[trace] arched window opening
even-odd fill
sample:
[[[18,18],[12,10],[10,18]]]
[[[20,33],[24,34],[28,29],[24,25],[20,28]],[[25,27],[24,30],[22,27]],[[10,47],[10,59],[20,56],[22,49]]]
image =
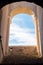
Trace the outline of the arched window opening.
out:
[[[10,24],[9,35],[9,40],[8,45],[11,46],[37,46],[36,32],[35,25],[33,18],[31,15],[23,13],[19,13],[21,14],[15,14],[17,15],[13,16]]]
[[[28,53],[28,55],[32,55],[32,56],[40,56],[41,57],[42,53],[41,53],[41,46],[40,46],[39,25],[38,25],[39,21],[36,19],[35,13],[30,9],[28,7],[18,7],[12,10],[12,11],[10,12],[10,14],[9,14],[9,38],[8,38],[8,47],[9,47],[9,49],[15,49],[16,54],[17,52],[16,50],[18,50],[19,51],[20,48],[22,50],[22,48],[24,53],[26,52],[26,55]],[[27,52],[27,49],[28,49],[28,51],[30,50],[30,52]],[[25,52],[24,52],[25,49]],[[24,48],[24,49],[23,48]],[[22,53],[21,54],[22,54]],[[32,54],[31,54],[32,53]]]

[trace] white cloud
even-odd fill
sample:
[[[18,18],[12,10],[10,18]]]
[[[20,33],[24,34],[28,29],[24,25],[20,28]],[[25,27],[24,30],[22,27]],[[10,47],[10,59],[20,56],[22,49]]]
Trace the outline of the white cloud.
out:
[[[20,28],[19,26],[16,25],[16,24],[12,24],[10,25],[10,34],[15,34],[12,36],[11,35],[9,36],[9,46],[11,46],[11,45],[14,46],[15,45],[15,46],[36,46],[37,45],[36,36],[33,34],[32,33],[29,33],[29,32],[34,31],[34,29],[26,29],[26,28]],[[10,41],[11,39],[16,39],[16,41],[21,42],[17,44],[17,43],[12,43],[12,44],[10,44]],[[23,41],[24,43],[22,43]],[[28,33],[27,33],[28,32]]]
[[[15,24],[11,24],[10,27],[10,33],[14,33],[15,31],[22,32],[22,31],[25,32],[34,32],[34,29],[28,29],[30,28],[26,29],[28,28],[22,28]]]

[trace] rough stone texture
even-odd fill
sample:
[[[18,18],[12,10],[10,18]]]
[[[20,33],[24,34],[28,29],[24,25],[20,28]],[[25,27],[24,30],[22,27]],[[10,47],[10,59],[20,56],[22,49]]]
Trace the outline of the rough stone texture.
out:
[[[43,63],[43,58],[31,58],[26,56],[22,56],[16,55],[18,56],[10,55],[6,57],[4,57],[2,64],[12,64],[10,63],[17,64],[37,64],[35,63],[39,64]]]
[[[14,55],[18,56],[17,55],[21,56],[34,57],[38,57],[38,54],[37,47],[33,46],[22,46],[24,47],[20,46],[16,46],[12,47],[10,45],[9,50],[8,54],[9,53],[8,55],[11,55],[9,54],[16,56]]]
[[[1,42],[0,45],[0,63],[1,63],[3,59],[3,55],[1,46]]]

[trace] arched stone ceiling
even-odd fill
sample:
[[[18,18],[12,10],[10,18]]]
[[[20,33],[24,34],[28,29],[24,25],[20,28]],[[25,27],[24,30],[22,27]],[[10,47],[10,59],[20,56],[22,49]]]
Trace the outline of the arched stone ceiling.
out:
[[[0,0],[0,8],[4,7],[6,5],[10,4],[14,2],[19,2],[19,0],[17,1],[13,0],[7,1],[9,0],[2,0],[4,1]],[[40,0],[36,2],[35,0],[28,0],[30,1],[25,0],[28,2],[33,3],[42,7],[43,9],[43,1],[42,3],[43,0]]]

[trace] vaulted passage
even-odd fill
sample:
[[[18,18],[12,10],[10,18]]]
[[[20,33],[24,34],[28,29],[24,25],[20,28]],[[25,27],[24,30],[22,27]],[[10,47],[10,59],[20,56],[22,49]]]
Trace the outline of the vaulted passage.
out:
[[[43,59],[42,56],[43,58],[43,29],[42,31],[43,27],[42,29],[43,25],[43,19],[42,21],[43,18],[43,14],[42,16],[43,12],[43,9],[39,6],[33,3],[26,2],[22,1],[23,2],[17,2],[9,4],[3,7],[0,11],[0,27],[1,25],[0,30],[0,37],[1,35],[0,42],[0,63],[8,63],[21,64],[21,63],[25,64],[26,62],[26,64],[33,63],[31,64],[36,63],[42,63]]]

